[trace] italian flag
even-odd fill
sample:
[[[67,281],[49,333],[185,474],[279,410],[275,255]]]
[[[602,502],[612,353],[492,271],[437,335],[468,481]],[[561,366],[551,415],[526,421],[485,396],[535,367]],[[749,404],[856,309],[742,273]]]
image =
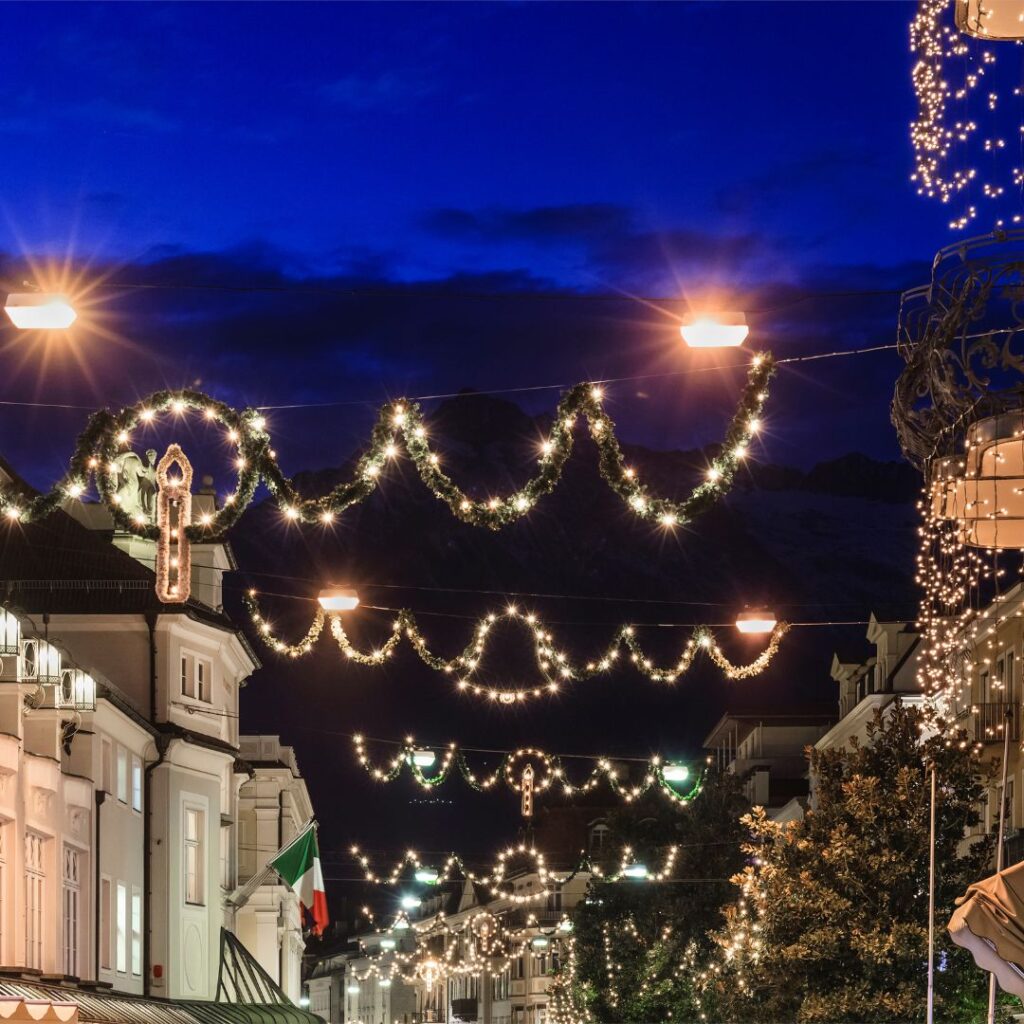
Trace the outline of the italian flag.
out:
[[[311,824],[289,844],[269,863],[298,896],[302,907],[313,917],[312,934],[321,935],[329,921],[323,876],[315,829]]]

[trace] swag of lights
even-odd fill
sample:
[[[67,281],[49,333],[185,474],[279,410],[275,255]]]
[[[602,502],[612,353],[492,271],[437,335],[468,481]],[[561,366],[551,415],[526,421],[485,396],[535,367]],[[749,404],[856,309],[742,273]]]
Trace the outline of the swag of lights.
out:
[[[584,853],[570,871],[559,877],[548,867],[544,854],[531,845],[520,843],[499,852],[490,871],[483,873],[471,871],[459,854],[451,853],[444,857],[440,868],[433,867],[422,860],[416,850],[408,850],[390,869],[378,871],[374,869],[371,859],[357,846],[350,847],[350,854],[361,867],[366,881],[376,885],[393,887],[407,881],[410,875],[419,884],[433,886],[462,878],[489,890],[493,896],[505,899],[514,904],[526,904],[545,900],[579,875],[585,873],[608,882],[635,881],[663,882],[672,877],[679,848],[676,844],[667,847],[660,866],[655,870],[636,860],[633,848],[629,846],[622,847],[617,867],[609,871]],[[526,862],[539,879],[541,888],[525,895],[507,887],[508,865]]]
[[[101,410],[93,414],[79,436],[65,476],[46,493],[33,496],[9,487],[0,490],[0,515],[13,522],[37,520],[52,513],[67,500],[83,497],[92,481],[118,529],[144,539],[159,540],[160,530],[141,515],[132,515],[120,507],[116,486],[116,458],[130,450],[133,435],[165,416],[180,417],[192,412],[221,429],[236,451],[237,482],[220,507],[184,527],[185,536],[193,543],[209,543],[222,538],[253,500],[258,484],[265,483],[287,521],[330,527],[344,511],[373,494],[388,464],[406,451],[424,484],[463,522],[498,530],[519,520],[558,484],[573,449],[576,421],[584,419],[599,453],[599,468],[605,481],[635,515],[669,528],[684,525],[717,501],[728,489],[760,426],[760,415],[775,366],[771,353],[753,355],[740,400],[719,452],[707,468],[704,479],[680,502],[653,494],[626,461],[611,418],[605,413],[603,387],[585,382],[568,389],[559,402],[548,436],[539,444],[537,473],[523,486],[509,495],[478,500],[465,493],[441,467],[441,455],[430,447],[427,422],[418,403],[401,400],[386,402],[381,408],[364,452],[357,462],[352,477],[319,498],[306,498],[279,468],[263,414],[253,409],[238,410],[199,391],[161,391],[117,412]]]
[[[489,613],[477,623],[471,638],[461,653],[449,659],[437,654],[431,648],[412,611],[405,608],[397,612],[386,640],[366,651],[353,646],[339,615],[318,608],[311,626],[301,639],[291,645],[278,637],[259,607],[256,590],[250,590],[244,600],[258,634],[271,651],[294,658],[310,655],[326,623],[346,660],[360,665],[377,666],[385,662],[405,639],[424,663],[433,670],[455,678],[456,690],[504,704],[513,704],[559,692],[561,684],[587,680],[615,668],[625,647],[631,667],[653,681],[672,683],[690,669],[698,655],[706,655],[731,680],[750,678],[767,668],[790,627],[786,622],[775,622],[763,651],[748,664],[735,664],[726,657],[712,631],[706,627],[696,627],[686,641],[676,663],[658,667],[639,644],[633,624],[619,627],[607,649],[587,662],[573,662],[534,613],[522,611],[512,603],[502,611]],[[498,623],[517,625],[530,633],[529,643],[544,681],[541,685],[518,688],[498,688],[476,682],[473,677],[483,662],[492,628]]]
[[[691,772],[687,766],[654,757],[645,763],[643,776],[636,783],[622,777],[613,757],[598,758],[584,781],[573,782],[560,758],[538,749],[525,747],[506,753],[493,771],[485,773],[473,770],[462,751],[453,743],[444,748],[439,767],[430,775],[424,770],[435,765],[438,755],[432,750],[417,745],[410,737],[393,757],[382,765],[373,763],[368,753],[365,738],[358,734],[353,739],[357,760],[377,782],[392,782],[407,770],[418,784],[428,790],[444,784],[456,771],[470,787],[479,792],[494,790],[503,783],[513,792],[522,793],[524,773],[529,766],[531,788],[542,793],[549,789],[567,796],[587,793],[605,783],[625,802],[631,803],[653,789],[678,805],[688,805],[701,791],[703,781],[702,772]]]

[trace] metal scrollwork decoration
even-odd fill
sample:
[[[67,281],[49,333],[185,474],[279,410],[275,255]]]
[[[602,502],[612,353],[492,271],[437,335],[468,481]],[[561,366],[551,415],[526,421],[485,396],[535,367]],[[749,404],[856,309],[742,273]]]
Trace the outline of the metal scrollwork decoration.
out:
[[[927,475],[934,459],[960,452],[969,426],[982,418],[1024,408],[1024,306],[1024,231],[1016,230],[977,237],[940,250],[934,259],[931,283],[904,292],[901,301],[897,342],[906,365],[897,383],[890,413],[905,457]]]

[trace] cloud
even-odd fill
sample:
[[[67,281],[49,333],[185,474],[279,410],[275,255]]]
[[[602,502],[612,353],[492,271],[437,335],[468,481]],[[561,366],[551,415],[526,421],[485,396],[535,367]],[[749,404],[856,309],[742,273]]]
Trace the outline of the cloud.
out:
[[[632,232],[635,217],[632,209],[622,205],[609,203],[577,203],[573,204],[542,206],[518,210],[498,207],[475,211],[458,208],[441,208],[430,212],[422,220],[422,226],[432,233],[442,237],[490,242],[517,241],[531,241],[539,243],[593,243],[599,240]]]
[[[340,107],[359,112],[406,105],[418,101],[435,91],[435,83],[424,70],[407,69],[403,70],[388,70],[372,75],[351,75],[323,84],[320,88],[320,95],[327,101]]]

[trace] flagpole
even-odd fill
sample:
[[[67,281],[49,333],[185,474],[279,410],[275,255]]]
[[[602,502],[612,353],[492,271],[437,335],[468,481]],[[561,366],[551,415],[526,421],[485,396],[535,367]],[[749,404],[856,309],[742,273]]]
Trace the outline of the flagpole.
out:
[[[1003,724],[1004,736],[999,819],[997,849],[996,854],[996,869],[997,873],[1003,869],[1004,841],[1008,771],[1009,746],[1012,718],[1011,705],[1007,704]],[[996,977],[993,972],[990,976],[988,1000],[987,1024],[995,1024],[996,996]]]
[[[930,827],[929,850],[929,918],[928,951],[927,1008],[926,1024],[934,1024],[934,950],[935,928],[935,891],[936,869],[936,766],[933,758],[930,773]]]

